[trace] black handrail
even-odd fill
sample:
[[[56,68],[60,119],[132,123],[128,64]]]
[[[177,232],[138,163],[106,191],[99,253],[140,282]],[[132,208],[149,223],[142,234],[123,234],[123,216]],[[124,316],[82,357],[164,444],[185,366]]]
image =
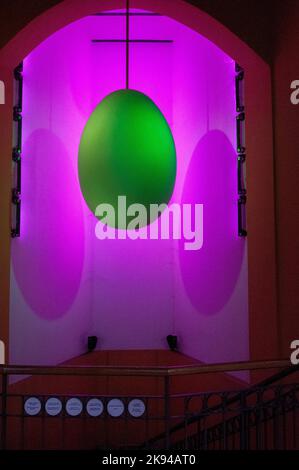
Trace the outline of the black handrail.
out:
[[[237,419],[241,419],[242,413],[239,413],[238,415],[226,419],[220,423],[215,424],[201,431],[203,433],[208,433],[208,434],[212,432],[221,426],[222,428],[224,424],[226,425],[233,420]],[[272,398],[262,403],[264,408],[268,408],[271,404],[275,403],[276,398]],[[282,399],[286,397],[290,394],[290,390],[281,395],[279,399]],[[188,440],[193,438],[197,436],[196,432],[190,436],[188,436]],[[299,385],[296,385],[294,389],[293,387],[292,393],[295,391],[299,390]],[[179,447],[181,443],[185,441],[181,440],[175,444],[175,449],[177,445]],[[259,388],[258,383],[256,386],[256,390],[260,389]],[[292,385],[289,385],[294,387],[293,383]],[[228,402],[227,400],[226,405]]]
[[[266,387],[286,377],[291,375],[299,370],[299,365],[295,366],[291,366],[273,375],[272,376],[257,383],[248,388],[243,390],[227,400],[226,404],[229,405],[234,403],[238,401],[243,397],[247,397],[255,393],[258,388]],[[203,411],[202,411],[186,419],[175,425],[168,430],[168,434],[170,435],[182,429],[191,424],[198,422],[201,418],[203,414]],[[166,433],[164,432],[150,439],[145,443],[140,446],[140,448],[154,444],[166,438]],[[216,404],[218,405],[211,406],[204,409],[204,414],[212,413],[222,408],[222,404]]]

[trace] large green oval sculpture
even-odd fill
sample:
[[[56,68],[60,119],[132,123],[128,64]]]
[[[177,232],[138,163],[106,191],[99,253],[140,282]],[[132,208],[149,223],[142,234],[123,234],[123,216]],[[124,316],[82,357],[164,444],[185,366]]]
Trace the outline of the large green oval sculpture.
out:
[[[126,196],[127,206],[137,203],[145,206],[149,215],[149,204],[157,204],[168,203],[173,191],[176,174],[176,152],[172,133],[162,113],[150,98],[136,90],[122,89],[109,95],[95,108],[88,121],[82,134],[79,151],[79,177],[82,193],[89,208],[94,213],[99,204],[107,203],[112,205],[115,210],[116,217],[114,226],[118,228],[127,228],[127,220],[122,227],[118,222],[118,196]],[[149,217],[146,223],[152,222]]]

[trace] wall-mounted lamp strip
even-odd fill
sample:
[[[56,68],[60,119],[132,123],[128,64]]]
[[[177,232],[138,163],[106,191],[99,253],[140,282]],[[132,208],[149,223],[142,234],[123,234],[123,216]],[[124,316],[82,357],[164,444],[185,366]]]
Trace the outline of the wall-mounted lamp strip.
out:
[[[236,104],[237,112],[241,113],[242,111],[243,113],[244,109],[243,88],[244,72],[242,71],[238,72],[235,79],[236,93]]]
[[[247,193],[246,182],[246,163],[245,130],[245,115],[244,92],[244,71],[237,63],[235,69],[236,71],[235,83],[236,95],[236,110],[237,114],[236,119],[237,144],[238,162],[238,193],[239,197],[238,202],[238,233],[240,237],[247,237],[246,206],[247,199],[246,195]]]
[[[246,158],[245,154],[241,154],[239,155],[238,156],[238,194],[241,195],[246,195],[247,192],[246,187],[246,165],[245,167]]]
[[[242,155],[245,151],[245,130],[244,126],[245,122],[245,112],[243,112],[238,114],[236,118],[237,126],[237,152]]]
[[[14,238],[20,236],[21,199],[21,163],[22,141],[22,113],[23,91],[23,78],[22,74],[23,68],[22,62],[14,71],[14,103],[13,112],[13,147],[12,151],[13,173],[12,205],[12,217],[13,225],[11,231],[11,236]]]
[[[245,196],[240,196],[238,200],[238,232],[240,237],[245,237],[247,236],[246,223],[246,196],[244,195]]]

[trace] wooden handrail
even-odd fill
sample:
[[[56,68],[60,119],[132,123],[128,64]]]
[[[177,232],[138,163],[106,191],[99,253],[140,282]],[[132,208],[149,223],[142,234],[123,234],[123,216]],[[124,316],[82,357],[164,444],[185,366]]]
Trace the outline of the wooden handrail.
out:
[[[197,366],[189,365],[185,366],[151,367],[146,367],[132,366],[128,367],[122,366],[33,366],[5,365],[0,367],[0,374],[13,375],[65,375],[69,376],[73,375],[82,376],[142,376],[165,377],[189,375],[206,374],[210,373],[257,370],[276,369],[291,367],[289,358],[280,360],[248,361],[239,362],[210,364],[202,364]]]

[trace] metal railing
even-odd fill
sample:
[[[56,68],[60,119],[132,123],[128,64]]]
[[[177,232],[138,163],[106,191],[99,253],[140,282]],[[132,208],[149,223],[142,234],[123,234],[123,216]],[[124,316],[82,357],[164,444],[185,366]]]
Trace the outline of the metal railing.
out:
[[[299,368],[294,366],[290,367],[288,360],[275,360],[178,367],[139,367],[67,366],[49,367],[27,366],[4,366],[0,368],[1,383],[0,442],[1,449],[87,449],[104,448],[217,449],[299,449],[298,423],[299,391],[299,380],[288,383]],[[266,371],[275,370],[275,374],[250,387],[244,385],[242,389],[190,393],[190,382],[186,381],[186,390],[182,393],[176,393],[176,380],[183,376],[199,377],[203,374],[225,374],[229,372],[260,370],[264,375]],[[13,383],[16,378],[24,380]]]
[[[282,383],[299,370],[299,366],[289,367],[259,383],[238,392],[226,391],[195,394],[191,397],[185,397],[185,407],[184,420],[172,427],[169,432],[172,437],[172,448],[182,450],[188,449],[209,450],[236,450],[299,449],[299,435],[297,431],[298,421],[299,395],[299,383]],[[153,447],[165,438],[162,434],[150,440],[149,445]],[[194,412],[189,409],[190,400],[197,398],[197,408]],[[184,433],[184,439],[178,439],[177,435]],[[196,431],[193,430],[196,424]]]

